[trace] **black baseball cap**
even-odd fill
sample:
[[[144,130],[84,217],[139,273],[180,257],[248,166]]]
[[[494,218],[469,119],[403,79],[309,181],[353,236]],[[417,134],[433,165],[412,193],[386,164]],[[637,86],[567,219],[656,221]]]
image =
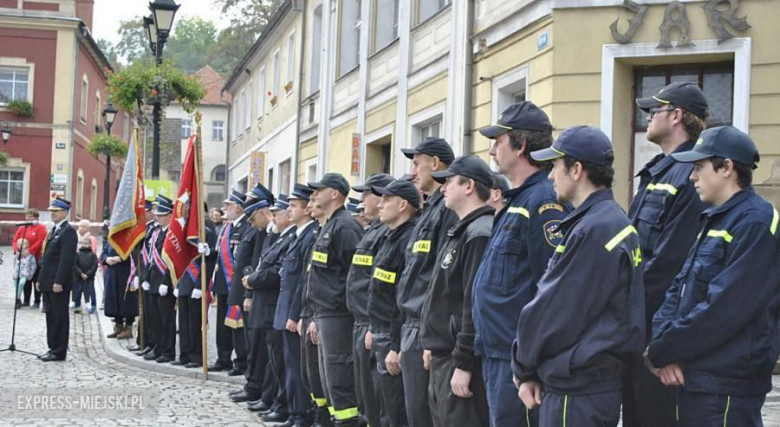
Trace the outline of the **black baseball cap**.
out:
[[[371,191],[371,188],[375,186],[384,187],[395,179],[390,175],[385,173],[377,173],[370,176],[366,182],[362,185],[357,185],[352,187],[353,190],[357,192],[364,192]]]
[[[307,184],[311,187],[315,189],[326,188],[330,188],[334,189],[338,191],[342,194],[346,196],[349,194],[350,188],[349,183],[344,176],[338,173],[328,173],[323,176],[321,180],[317,182],[311,182]]]
[[[552,132],[552,126],[546,113],[540,109],[533,103],[528,100],[512,105],[505,110],[499,117],[497,124],[480,129],[479,132],[487,138],[494,139],[500,135],[513,130],[526,130],[548,132]]]
[[[372,192],[379,196],[383,196],[387,195],[394,196],[398,196],[407,201],[416,209],[419,209],[419,202],[420,204],[419,194],[416,187],[411,182],[407,181],[396,180],[383,187],[379,186],[372,187]]]
[[[740,130],[732,126],[723,126],[708,129],[702,132],[692,150],[685,152],[675,153],[671,155],[676,161],[686,163],[694,162],[712,157],[718,157],[731,159],[731,160],[751,167],[755,169],[760,159],[759,153],[756,146],[750,137]]]
[[[708,110],[708,105],[707,100],[703,92],[696,84],[688,82],[676,82],[668,85],[655,95],[650,97],[636,99],[637,105],[646,112],[653,108],[660,108],[672,104],[681,107],[704,120]]]
[[[449,166],[447,170],[436,172],[432,172],[431,175],[437,182],[441,183],[445,182],[448,177],[459,175],[472,179],[485,185],[489,188],[493,188],[494,182],[492,172],[486,162],[477,156],[473,155],[460,156]]]
[[[425,154],[432,157],[438,157],[443,162],[449,166],[455,159],[453,151],[449,143],[444,138],[428,138],[413,148],[402,148],[401,152],[408,158],[412,160],[415,154]]]
[[[493,189],[500,190],[503,194],[510,190],[509,184],[507,178],[503,175],[497,172],[492,172],[493,181],[493,185],[490,187]]]
[[[549,161],[566,156],[569,156],[581,160],[600,165],[611,165],[613,160],[608,160],[608,155],[613,152],[612,144],[606,134],[596,127],[584,125],[570,127],[563,131],[555,141],[551,147],[544,149],[531,152],[531,156],[534,160],[542,162]]]

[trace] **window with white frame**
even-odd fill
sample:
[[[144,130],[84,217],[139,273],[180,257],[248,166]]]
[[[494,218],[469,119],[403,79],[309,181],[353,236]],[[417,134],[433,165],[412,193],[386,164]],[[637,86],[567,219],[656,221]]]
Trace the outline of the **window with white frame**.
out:
[[[90,206],[90,216],[89,218],[93,220],[97,218],[97,197],[98,189],[96,180],[93,178],[91,183]]]
[[[265,68],[262,68],[259,73],[259,77],[258,86],[259,90],[258,103],[258,120],[262,120],[264,115],[266,98],[267,98],[266,89],[266,72]]]
[[[248,130],[250,126],[249,115],[247,112],[249,110],[248,106],[247,101],[246,91],[244,89],[241,93],[241,104],[239,116],[239,123],[243,124],[240,128]]]
[[[254,95],[253,90],[253,82],[251,79],[247,88],[247,93],[245,116],[244,121],[245,119],[245,126],[248,130],[251,126],[253,97]]]
[[[75,213],[77,218],[83,218],[84,184],[84,178],[83,171],[79,168],[77,179],[77,185],[76,190],[77,192]]]
[[[295,62],[295,33],[294,31],[288,36],[287,45],[287,76],[285,86],[285,90],[286,94],[292,93],[292,89],[293,85],[295,68],[294,70]]]
[[[493,100],[492,111],[493,122],[497,122],[502,112],[512,105],[526,100],[528,68],[524,65],[494,77],[492,81]]]
[[[420,134],[420,142],[428,138],[437,138],[441,136],[441,118],[437,118],[437,119],[418,125],[419,130]]]
[[[192,120],[186,119],[185,120],[181,120],[181,139],[186,139],[190,137],[192,133]]]
[[[322,32],[322,25],[323,15],[322,17],[323,6],[319,5],[313,12],[311,35],[311,48],[312,50],[310,55],[311,59],[309,78],[309,93],[310,95],[318,91],[320,87],[320,67]]]
[[[290,190],[291,174],[291,161],[289,159],[279,164],[280,177],[278,193],[286,194]]]
[[[272,92],[272,100],[276,97],[276,102],[271,101],[274,107],[278,101],[278,96],[280,93],[280,64],[279,51],[277,50],[273,56],[273,77],[271,90]]]
[[[103,130],[103,124],[101,119],[102,111],[102,102],[100,93],[98,90],[95,97],[95,106],[94,117],[96,130],[99,126]]]
[[[25,173],[24,169],[14,168],[0,168],[0,207],[23,207],[24,197],[24,177]]]
[[[308,165],[306,171],[306,182],[313,182],[317,180],[317,163],[315,162]]]
[[[88,80],[85,74],[82,79],[82,87],[80,103],[80,121],[84,124],[86,124],[87,117],[88,101]]]
[[[398,37],[399,4],[401,0],[374,0],[374,7],[375,13],[374,20],[375,24],[374,29],[374,35],[372,52],[377,52],[389,44]]]
[[[3,105],[12,100],[21,100],[28,101],[28,95],[30,72],[28,68],[22,68],[0,67],[0,105]]]
[[[226,177],[226,168],[224,164],[223,164],[216,166],[212,171],[211,176],[211,180],[214,181],[225,181]]]
[[[271,189],[275,188],[274,187],[274,168],[269,168],[268,171],[268,182],[266,188]]]
[[[339,77],[343,76],[359,65],[360,36],[362,24],[361,19],[361,0],[342,0],[341,4],[340,19],[341,23],[340,32],[341,35],[339,47]]]
[[[231,118],[230,117],[231,125],[231,137],[233,142],[235,142],[237,138],[238,134],[237,118],[238,114],[238,99],[236,98],[233,102],[232,111],[230,112]]]
[[[416,4],[417,6],[417,18],[415,22],[419,24],[424,22],[451,3],[451,0],[417,0]]]
[[[224,136],[224,121],[213,121],[212,124],[212,140],[219,141],[223,140]]]

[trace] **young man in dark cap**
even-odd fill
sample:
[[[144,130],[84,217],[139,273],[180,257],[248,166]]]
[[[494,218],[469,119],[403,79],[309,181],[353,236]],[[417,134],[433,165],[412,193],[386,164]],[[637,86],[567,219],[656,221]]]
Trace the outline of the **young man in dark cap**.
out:
[[[364,205],[364,216],[369,224],[355,250],[347,278],[347,308],[355,318],[352,347],[356,374],[355,382],[360,412],[369,425],[381,426],[380,415],[382,411],[379,398],[377,362],[370,348],[365,345],[366,340],[371,341],[371,333],[369,329],[369,290],[374,259],[388,229],[379,219],[379,204],[382,199],[370,190],[375,186],[383,187],[393,182],[393,177],[387,174],[382,173],[373,175],[362,185],[356,185],[351,188],[362,195],[356,206],[360,204]]]
[[[329,405],[333,408],[332,415],[336,427],[352,427],[357,425],[359,418],[354,382],[352,351],[352,333],[354,318],[347,308],[346,295],[347,274],[352,263],[352,259],[363,232],[361,227],[344,207],[349,191],[349,183],[341,174],[328,173],[318,182],[308,183],[315,190],[312,198],[327,220],[313,246],[311,268],[306,297],[314,309],[314,323],[317,331],[320,372]]]
[[[405,265],[405,251],[408,246],[415,223],[415,219],[420,206],[418,189],[410,181],[394,181],[385,186],[374,186],[371,190],[374,196],[381,197],[379,205],[379,219],[387,228],[386,234],[381,240],[374,259],[369,287],[368,312],[370,331],[363,344],[365,348],[370,350],[376,362],[372,369],[378,380],[377,395],[381,398],[382,408],[387,419],[384,425],[392,427],[403,427],[409,425],[405,407],[403,378],[401,374],[400,357],[401,329],[403,319],[397,304],[397,280]]]
[[[493,182],[491,189],[490,196],[487,203],[489,206],[493,207],[496,212],[500,212],[506,205],[506,198],[504,195],[509,192],[510,189],[509,184],[505,176],[497,172],[492,172]]]
[[[218,257],[213,277],[213,293],[217,300],[216,340],[218,357],[216,362],[208,367],[208,370],[214,372],[233,369],[232,355],[234,346],[233,339],[233,330],[225,324],[228,312],[228,297],[235,269],[234,253],[240,241],[240,237],[244,230],[252,227],[245,221],[239,220],[236,211],[240,210],[241,206],[246,200],[246,196],[241,192],[234,190],[224,202],[227,220],[224,227],[218,238]]]
[[[530,152],[550,147],[552,143],[552,127],[546,114],[533,103],[526,101],[511,106],[501,114],[497,124],[479,130],[483,135],[493,140],[489,154],[494,158],[498,172],[510,178],[513,189],[502,192],[508,208],[497,210],[494,226],[480,267],[474,280],[473,315],[475,332],[474,351],[480,357],[490,413],[491,426],[529,427],[538,425],[538,411],[530,411],[516,397],[517,388],[512,381],[511,350],[514,334],[521,309],[536,295],[537,283],[546,270],[547,263],[560,239],[556,229],[568,211],[557,199],[552,182],[547,178],[551,164],[532,159]]]
[[[53,226],[46,238],[41,264],[41,268],[36,289],[42,292],[47,305],[45,312],[46,318],[47,342],[49,349],[45,355],[39,357],[43,362],[56,361],[64,361],[67,353],[69,337],[69,315],[68,310],[69,294],[73,284],[73,267],[76,254],[74,250],[78,242],[76,230],[69,224],[68,219],[71,202],[61,197],[57,197],[50,202],[49,210]]]
[[[150,321],[151,295],[147,291],[142,291],[140,296],[143,300],[143,312],[139,314],[139,332],[135,345],[126,349],[142,356],[153,350],[155,345]],[[141,263],[136,269],[136,275],[133,281],[133,286],[137,289],[140,287],[141,281],[151,260],[150,255],[150,242],[154,233],[158,226],[153,213],[153,201],[146,199],[145,204],[146,234],[139,248]]]
[[[767,394],[772,388],[772,374],[780,349],[778,341],[780,310],[780,234],[778,230],[780,215],[772,205],[755,193],[752,186],[752,174],[759,160],[759,153],[750,137],[733,126],[706,129],[691,151],[672,154],[676,161],[695,164],[691,177],[701,201],[712,206],[705,210],[698,236],[681,269],[666,294],[666,298],[653,319],[653,338],[645,354],[647,365],[664,385],[676,387],[679,427],[737,426],[762,426],[761,410]]]
[[[457,215],[445,206],[440,184],[430,176],[432,172],[445,170],[454,160],[454,155],[448,142],[440,138],[428,138],[414,148],[401,150],[405,156],[413,161],[411,176],[412,182],[428,197],[416,222],[414,230],[405,254],[405,265],[398,282],[397,293],[398,304],[404,318],[401,334],[401,351],[399,355],[404,384],[405,402],[410,427],[425,427],[432,426],[432,421],[428,398],[429,374],[423,363],[423,350],[419,342],[420,317],[425,294],[429,286],[437,255],[445,239],[448,229],[457,222]]]
[[[144,277],[143,290],[149,292],[152,296],[152,313],[153,328],[157,345],[154,350],[144,356],[144,360],[154,360],[158,363],[167,363],[175,360],[176,344],[176,299],[173,295],[169,270],[162,257],[163,246],[170,222],[173,209],[173,201],[162,195],[157,195],[156,200],[156,208],[153,212],[160,227],[154,235],[154,241],[150,244],[151,260]]]
[[[473,281],[487,245],[492,227],[494,209],[486,204],[489,197],[493,178],[488,165],[477,156],[470,155],[457,158],[446,171],[432,173],[432,177],[443,184],[442,190],[447,207],[457,214],[459,221],[447,231],[447,237],[439,253],[422,310],[420,340],[430,372],[430,382],[429,397],[434,426],[441,427],[459,424],[486,427],[490,424],[485,388],[481,373],[481,364],[474,352],[474,326],[472,316],[472,297]]]
[[[294,427],[309,427],[311,420],[309,413],[312,403],[303,379],[301,363],[301,341],[296,328],[300,319],[301,301],[299,290],[306,277],[307,256],[310,252],[318,225],[313,220],[308,203],[311,192],[306,185],[296,184],[293,193],[289,196],[287,209],[292,224],[295,228],[293,239],[281,261],[280,278],[280,291],[275,313],[273,327],[282,334],[282,344],[284,359],[284,374],[288,416],[287,423]],[[323,396],[319,390],[319,396]]]
[[[696,193],[693,182],[688,179],[693,169],[693,164],[675,161],[672,154],[691,150],[703,129],[709,113],[706,99],[702,91],[693,83],[676,82],[667,86],[653,97],[637,99],[637,105],[647,113],[647,140],[658,145],[664,151],[652,159],[639,173],[640,183],[628,214],[639,235],[642,254],[645,295],[646,343],[650,341],[652,319],[695,239],[701,214],[705,206]],[[651,427],[661,425],[672,425],[676,422],[674,389],[665,386],[647,370],[641,360],[636,359],[627,371],[624,386],[623,409],[623,426],[628,427]]]
[[[591,126],[575,126],[564,131],[550,148],[532,152],[535,161],[555,161],[550,175],[560,203],[569,203],[575,208],[556,228],[563,235],[546,271],[538,283],[536,297],[522,309],[517,328],[517,339],[513,347],[513,366],[520,397],[528,408],[540,407],[539,426],[546,427],[568,425],[585,427],[617,426],[620,417],[622,378],[626,362],[642,351],[644,332],[644,298],[641,269],[641,252],[636,231],[613,197],[611,188],[614,174],[612,144],[603,132]]]

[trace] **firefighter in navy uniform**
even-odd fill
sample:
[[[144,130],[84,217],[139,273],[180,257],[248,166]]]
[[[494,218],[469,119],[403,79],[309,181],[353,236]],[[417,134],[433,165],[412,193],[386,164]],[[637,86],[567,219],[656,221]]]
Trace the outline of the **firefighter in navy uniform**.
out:
[[[320,374],[327,401],[332,411],[332,417],[337,427],[356,426],[359,419],[355,389],[352,353],[352,333],[354,318],[348,310],[346,302],[346,279],[356,247],[364,231],[345,208],[345,201],[350,188],[347,180],[340,174],[328,173],[318,182],[308,183],[315,191],[312,197],[327,219],[313,246],[312,255],[312,264],[306,298],[314,308],[314,322],[317,333]]]
[[[480,130],[483,135],[494,140],[489,153],[493,158],[499,172],[509,177],[514,188],[503,192],[507,206],[497,211],[490,239],[481,264],[474,281],[473,304],[472,311],[475,329],[474,352],[482,359],[482,374],[484,379],[492,426],[529,427],[538,425],[538,411],[529,411],[517,398],[517,389],[512,380],[511,361],[511,347],[521,309],[535,297],[537,283],[544,273],[548,262],[560,240],[559,235],[555,230],[568,211],[557,199],[552,182],[547,178],[551,164],[532,160],[530,152],[549,147],[552,143],[552,127],[546,114],[533,103],[526,101],[511,106],[503,112],[497,124]],[[499,181],[505,178],[493,176]]]
[[[489,414],[485,387],[481,372],[481,362],[474,352],[474,325],[472,315],[472,296],[473,284],[490,236],[495,210],[486,204],[489,197],[493,179],[489,166],[477,156],[467,155],[456,159],[446,171],[432,173],[432,177],[441,183],[446,206],[458,215],[459,221],[447,231],[447,238],[440,250],[423,307],[421,319],[420,342],[425,351],[424,357],[430,372],[429,398],[434,426],[441,427],[450,426],[458,424],[489,427]]]
[[[301,338],[297,332],[297,326],[300,319],[301,301],[299,290],[306,276],[306,261],[315,237],[314,232],[318,226],[311,216],[311,210],[308,206],[308,200],[311,193],[307,186],[297,184],[288,199],[290,219],[296,230],[281,262],[280,274],[280,291],[275,313],[273,327],[282,334],[285,388],[288,413],[287,423],[292,427],[310,427],[311,419],[308,413],[312,403],[303,380],[301,360]]]
[[[78,241],[77,233],[67,220],[71,206],[71,202],[61,197],[57,197],[51,201],[48,209],[51,214],[51,219],[54,225],[47,235],[41,260],[41,268],[36,289],[42,292],[46,302],[46,308],[45,312],[48,350],[46,354],[38,357],[44,362],[55,361],[62,361],[66,359],[69,337],[69,324],[68,301],[73,282],[73,267]]]
[[[260,264],[252,274],[244,277],[244,284],[247,289],[245,297],[251,299],[250,312],[250,327],[262,329],[265,337],[264,342],[252,341],[251,352],[255,354],[265,352],[270,363],[272,378],[276,394],[273,410],[269,413],[262,416],[263,422],[286,422],[288,417],[287,398],[285,387],[285,365],[281,331],[276,330],[273,326],[274,319],[280,292],[280,284],[281,278],[279,274],[284,256],[291,243],[296,237],[295,226],[291,224],[287,210],[289,204],[287,195],[280,195],[274,204],[268,210],[273,217],[272,221],[275,230],[280,235],[263,252],[260,258]]]
[[[377,360],[371,355],[370,346],[366,348],[366,334],[370,342],[369,321],[369,286],[374,258],[387,228],[379,219],[379,211],[378,206],[381,199],[372,193],[371,186],[383,187],[393,181],[392,176],[382,173],[373,175],[362,185],[352,186],[353,190],[362,194],[361,200],[354,203],[355,207],[362,205],[364,210],[364,216],[370,223],[357,246],[347,278],[347,288],[346,303],[348,309],[355,319],[352,336],[353,340],[352,347],[355,366],[355,384],[359,409],[365,421],[370,425],[381,426],[381,409],[378,392],[378,374],[376,368]]]
[[[153,201],[146,199],[145,204],[146,231],[143,241],[137,247],[140,252],[140,264],[136,266],[136,276],[133,280],[135,289],[140,287],[141,280],[149,264],[150,260],[149,243],[158,225],[153,213]],[[143,298],[143,308],[142,321],[139,321],[139,328],[143,328],[144,342],[144,346],[141,348],[141,331],[139,330],[136,341],[136,345],[127,348],[128,350],[142,356],[153,350],[154,344],[151,326],[149,310],[151,306],[151,300],[148,292],[142,292]],[[134,254],[135,259],[139,258]]]
[[[695,162],[691,178],[702,201],[713,206],[704,211],[698,237],[668,291],[665,300],[653,319],[653,336],[645,355],[648,366],[666,386],[674,386],[677,394],[678,425],[682,427],[762,426],[761,410],[767,394],[772,388],[772,372],[778,358],[780,323],[780,230],[780,216],[771,204],[756,194],[752,186],[752,174],[759,159],[759,153],[750,137],[733,126],[706,129],[691,151],[672,154],[676,161]]]
[[[705,121],[709,115],[707,101],[702,91],[693,83],[676,82],[667,86],[653,97],[636,99],[638,106],[647,112],[647,140],[659,145],[663,152],[652,159],[639,173],[640,183],[628,214],[639,235],[642,252],[645,295],[646,344],[650,342],[652,317],[661,305],[666,291],[681,268],[689,249],[695,241],[701,213],[706,206],[699,198],[689,177],[693,169],[693,164],[676,162],[671,154],[691,150],[705,126]],[[624,427],[649,427],[675,424],[675,395],[673,389],[665,386],[646,369],[640,358],[627,370],[624,384],[623,423]]]
[[[428,396],[429,374],[423,364],[423,350],[419,342],[420,315],[426,292],[429,286],[437,255],[445,240],[447,232],[458,220],[457,215],[446,207],[440,189],[441,185],[430,176],[432,172],[445,170],[454,160],[454,155],[448,142],[440,138],[428,138],[414,148],[401,150],[406,157],[413,160],[412,181],[427,199],[418,218],[405,254],[406,259],[404,268],[397,285],[397,301],[404,319],[401,334],[401,347],[400,360],[404,385],[405,401],[408,420],[411,427],[428,427],[432,425]]]
[[[575,208],[558,226],[563,237],[539,282],[536,296],[521,312],[517,328],[517,339],[513,347],[513,366],[520,397],[528,408],[540,407],[539,426],[544,427],[566,425],[586,427],[617,426],[620,417],[622,378],[626,362],[642,351],[644,332],[644,297],[639,237],[621,207],[615,202],[611,188],[614,173],[612,144],[603,132],[592,126],[575,126],[562,132],[550,148],[532,152],[532,158],[538,161],[555,161],[550,174],[560,203],[569,202]]]
[[[188,368],[202,367],[202,312],[201,257],[197,256],[188,267],[174,291],[174,295],[178,300],[178,320],[180,356],[172,365],[182,365]],[[211,277],[213,270],[213,262],[216,258],[216,243],[217,237],[213,228],[205,223],[205,245],[199,245],[199,250],[206,255],[206,277]]]
[[[234,206],[243,204],[246,200],[246,196],[242,193],[234,190],[223,202],[225,206],[224,210],[228,212],[226,224],[218,238],[218,250],[217,261],[213,276],[213,293],[217,301],[216,330],[216,340],[218,357],[216,362],[208,367],[209,371],[215,372],[233,369],[232,356],[234,346],[233,339],[233,331],[224,323],[228,313],[228,298],[230,286],[235,269],[235,263],[233,253],[238,245],[239,239],[244,227],[249,228],[249,225],[239,221],[237,228],[234,220],[238,217],[230,218],[230,211]]]
[[[173,202],[165,196],[158,195],[156,199],[157,203],[154,213],[160,228],[154,234],[155,239],[150,245],[151,261],[144,278],[143,290],[152,293],[152,304],[151,313],[154,319],[153,328],[157,345],[154,351],[150,352],[144,356],[144,360],[154,360],[158,363],[165,363],[174,361],[176,357],[176,299],[173,295],[169,271],[162,257],[163,246],[173,210]]]
[[[409,425],[405,407],[403,378],[398,358],[401,351],[401,327],[403,323],[403,317],[397,304],[397,281],[405,266],[405,251],[410,241],[421,202],[417,188],[410,181],[395,181],[384,187],[374,186],[371,192],[382,197],[380,205],[380,220],[389,228],[374,258],[374,265],[370,285],[368,308],[370,323],[370,336],[365,341],[365,347],[370,348],[376,360],[376,364],[373,370],[379,374],[379,387],[377,391],[381,398],[382,407],[388,419],[390,427],[404,427]]]

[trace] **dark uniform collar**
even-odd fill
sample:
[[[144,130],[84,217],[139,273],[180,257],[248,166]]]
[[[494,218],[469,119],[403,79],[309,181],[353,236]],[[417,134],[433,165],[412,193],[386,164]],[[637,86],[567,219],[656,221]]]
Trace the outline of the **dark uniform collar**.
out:
[[[677,162],[672,156],[671,154],[688,151],[692,150],[695,144],[695,140],[688,140],[677,147],[673,152],[668,155],[661,153],[657,155],[652,159],[645,166],[636,176],[638,177],[647,173],[651,176],[655,177],[663,173],[670,167]]]
[[[749,186],[734,194],[727,202],[720,206],[711,206],[703,211],[702,216],[710,218],[718,214],[726,212],[730,210],[745,200],[753,196],[755,193],[753,186]]]
[[[346,210],[345,206],[340,206],[337,210],[333,212],[333,213],[328,219],[326,223],[329,222],[338,216],[342,211],[346,211]]]
[[[596,191],[590,194],[583,203],[568,215],[561,223],[558,228],[566,230],[582,217],[586,215],[587,211],[595,204],[602,201],[615,199],[611,188],[604,188]]]
[[[510,199],[521,193],[525,190],[544,180],[548,179],[549,171],[541,169],[527,177],[525,181],[518,187],[507,191],[504,195],[505,198]]]
[[[487,205],[479,207],[471,212],[465,217],[454,225],[448,232],[448,236],[452,237],[458,235],[467,228],[469,224],[476,220],[478,218],[485,215],[491,215],[495,214],[495,209],[490,206]]]
[[[413,216],[405,222],[394,229],[389,230],[386,237],[390,240],[394,240],[408,228],[414,226],[416,216]]]
[[[435,205],[443,198],[443,194],[441,191],[441,185],[426,201],[423,208],[424,208]]]

